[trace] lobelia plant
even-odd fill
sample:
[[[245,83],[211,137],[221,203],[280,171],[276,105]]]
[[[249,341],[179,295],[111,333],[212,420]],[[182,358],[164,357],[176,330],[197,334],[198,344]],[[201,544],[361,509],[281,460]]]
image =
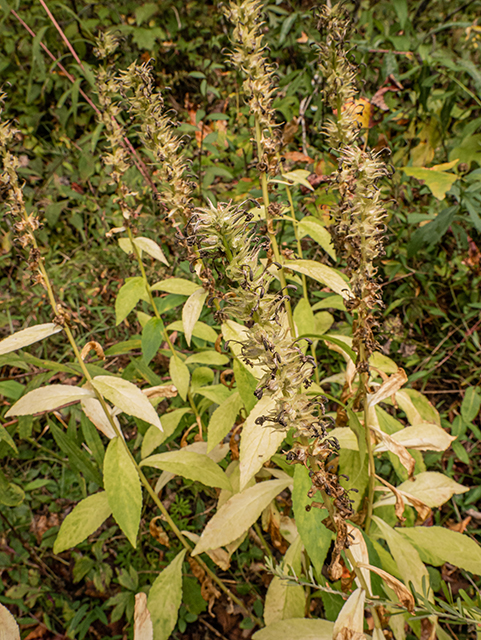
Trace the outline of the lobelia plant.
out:
[[[196,203],[181,146],[147,64],[133,64],[124,72],[109,64],[97,71],[99,114],[110,150],[102,158],[108,167],[123,225],[111,229],[123,251],[134,258],[141,275],[127,279],[116,299],[116,322],[120,325],[135,308],[141,328],[142,359],[130,359],[137,376],[117,375],[85,362],[90,349],[104,358],[102,346],[94,340],[79,348],[70,311],[58,303],[35,233],[40,224],[37,216],[27,212],[17,174],[18,162],[9,150],[16,132],[12,124],[2,123],[0,133],[3,161],[2,185],[7,195],[7,207],[36,283],[46,287],[54,322],[19,331],[0,343],[0,355],[15,351],[63,330],[77,360],[78,385],[52,384],[27,392],[7,411],[7,417],[50,413],[47,424],[61,448],[92,478],[94,490],[63,519],[53,550],[57,555],[87,540],[111,516],[135,549],[144,507],[153,537],[176,553],[152,584],[140,591],[138,581],[121,576],[128,588],[126,603],[135,594],[135,638],[165,640],[174,632],[182,599],[182,573],[188,565],[211,608],[222,592],[259,628],[253,637],[259,640],[317,638],[406,637],[406,623],[417,638],[450,638],[441,621],[480,626],[480,601],[463,596],[464,604],[435,597],[432,582],[441,580],[436,567],[446,563],[481,574],[481,550],[470,537],[436,525],[422,526],[444,502],[468,489],[440,473],[427,471],[421,451],[445,451],[453,439],[442,429],[438,412],[419,391],[402,389],[407,375],[390,359],[376,351],[375,314],[381,303],[375,260],[382,255],[386,219],[381,184],[391,173],[369,146],[361,128],[355,66],[349,59],[349,20],[341,4],[320,9],[319,69],[325,80],[324,98],[332,113],[322,129],[338,168],[328,180],[336,200],[330,212],[335,253],[346,263],[343,271],[302,256],[298,185],[310,187],[303,172],[285,171],[273,104],[275,76],[262,37],[262,2],[246,0],[224,8],[234,26],[231,62],[244,74],[243,90],[252,116],[255,165],[262,201]],[[126,178],[131,165],[154,165],[153,190],[189,259],[192,277],[163,277],[171,267],[163,249],[153,239],[137,235],[142,202]],[[227,571],[235,553],[251,530],[269,555],[267,566],[274,575],[266,594],[262,621],[211,567]],[[204,486],[218,508],[199,535],[179,528],[160,496],[174,475]],[[85,419],[108,439],[102,466],[80,457],[62,428],[69,404],[79,402]],[[343,308],[353,315],[352,335],[331,330],[333,316],[311,304],[310,280],[334,292],[321,309]],[[347,365],[341,373],[321,378],[317,356],[326,347],[341,354]],[[280,250],[277,239],[280,224],[292,224],[296,241],[293,253]],[[128,152],[127,131],[121,112],[128,112],[138,129],[139,150]],[[108,33],[98,40],[97,55],[104,60],[115,54],[116,40]],[[169,385],[148,366],[158,352],[168,360]],[[150,285],[144,254],[153,258],[162,279]],[[165,326],[163,314],[182,305],[182,318]],[[397,486],[380,475],[379,460],[389,464]],[[133,444],[124,435],[132,419],[140,435]],[[320,593],[323,617],[310,614]],[[171,404],[159,417],[156,407],[161,399]],[[2,475],[0,480],[13,495],[16,486]],[[170,539],[159,523],[158,511],[174,538]],[[15,442],[4,428],[6,440],[15,451]],[[134,383],[137,377],[149,382],[146,388]],[[163,471],[156,479],[151,469]]]

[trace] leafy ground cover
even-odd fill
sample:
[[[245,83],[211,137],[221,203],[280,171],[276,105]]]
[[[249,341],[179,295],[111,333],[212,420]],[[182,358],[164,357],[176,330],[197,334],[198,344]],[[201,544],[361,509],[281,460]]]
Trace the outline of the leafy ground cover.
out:
[[[263,195],[252,140],[253,117],[242,96],[242,77],[228,62],[232,26],[215,3],[52,3],[48,6],[79,58],[73,56],[41,3],[3,4],[1,69],[6,97],[3,118],[13,120],[18,131],[10,147],[17,157],[28,212],[40,211],[43,226],[36,233],[57,298],[72,315],[72,326],[81,348],[92,340],[102,345],[105,360],[94,350],[86,361],[92,376],[120,373],[121,379],[145,388],[162,387],[156,407],[168,436],[159,442],[139,416],[120,420],[129,449],[138,459],[172,452],[210,437],[216,409],[241,390],[244,412],[219,439],[226,442],[215,467],[233,476],[239,456],[241,417],[255,410],[252,392],[256,385],[220,341],[222,322],[202,300],[198,327],[186,337],[182,309],[198,288],[185,250],[151,186],[164,178],[148,151],[143,154],[144,168],[128,167],[121,180],[136,197],[132,212],[131,237],[153,239],[162,249],[164,261],[143,248],[146,281],[162,283],[172,276],[192,284],[160,289],[155,303],[176,352],[190,361],[190,394],[168,390],[175,378],[168,342],[148,327],[153,312],[147,296],[131,292],[142,280],[134,253],[110,231],[124,224],[111,164],[101,161],[109,151],[108,125],[97,120],[99,68],[125,70],[135,62],[151,63],[155,80],[184,140],[183,153],[189,158],[195,205],[250,201],[253,208],[261,208]],[[432,402],[414,405],[424,421],[434,421],[454,438],[450,448],[415,455],[416,473],[439,472],[466,488],[428,506],[423,528],[439,527],[477,539],[480,521],[479,456],[481,260],[480,243],[481,134],[478,2],[382,2],[347,5],[354,25],[350,53],[359,69],[361,91],[355,107],[365,146],[380,152],[395,171],[381,186],[387,210],[386,253],[377,264],[384,306],[376,329],[381,353],[406,371],[412,402],[420,391]],[[148,590],[162,571],[182,564],[183,547],[157,512],[151,494],[144,497],[137,535],[110,516],[88,540],[59,551],[54,546],[62,522],[75,505],[108,484],[107,463],[114,449],[77,404],[40,416],[4,416],[18,399],[47,384],[80,385],[83,375],[62,333],[0,358],[2,398],[0,600],[17,617],[23,638],[132,638],[135,594]],[[169,634],[176,638],[250,637],[261,625],[292,618],[336,620],[345,600],[340,595],[315,589],[326,577],[327,561],[308,549],[315,573],[303,572],[301,611],[294,599],[280,614],[266,596],[273,580],[264,560],[280,575],[301,560],[287,525],[295,514],[298,528],[310,479],[276,453],[255,487],[295,474],[293,493],[283,488],[277,501],[269,500],[261,518],[221,565],[207,556],[206,563],[240,601],[234,603],[190,557],[181,578],[182,602]],[[292,198],[299,225],[276,220],[276,236],[282,259],[304,258],[346,272],[346,259],[337,260],[327,232],[336,195],[325,187],[338,162],[320,129],[330,116],[315,44],[321,40],[310,3],[266,4],[264,33],[276,71],[275,117],[283,144],[283,173],[291,176]],[[2,301],[1,330],[4,337],[27,327],[53,321],[46,290],[33,284],[10,217],[2,223]],[[187,474],[171,477],[165,467],[142,467],[176,526],[195,544],[229,489]],[[462,606],[479,615],[479,593],[466,561],[446,561],[421,554],[436,599],[454,610],[437,636],[472,637]],[[308,311],[301,306],[302,276],[296,271],[290,281],[299,285],[291,298],[297,326],[316,312],[318,334],[351,335],[354,316],[325,284],[309,277]],[[331,397],[346,399],[345,356],[318,339],[316,347],[316,380]],[[96,35],[111,29],[120,34],[122,45],[105,64],[94,55]],[[375,459],[376,474],[395,487],[408,477],[389,453]],[[119,119],[132,146],[141,151],[143,133],[135,114],[122,112]],[[406,634],[424,639],[433,631],[425,620],[386,628],[399,640]],[[351,593],[354,575],[345,561],[342,576],[331,584],[347,596]],[[393,496],[374,511],[392,527],[397,523]],[[390,404],[383,413],[410,425],[409,405],[398,400],[398,414]],[[411,528],[421,514],[406,504],[403,516]],[[325,407],[340,427],[343,418],[334,400]],[[215,276],[221,290],[228,282],[222,264]],[[290,433],[279,451],[289,451],[294,442]],[[351,463],[343,452],[338,463],[344,471]],[[383,555],[385,571],[393,568]]]

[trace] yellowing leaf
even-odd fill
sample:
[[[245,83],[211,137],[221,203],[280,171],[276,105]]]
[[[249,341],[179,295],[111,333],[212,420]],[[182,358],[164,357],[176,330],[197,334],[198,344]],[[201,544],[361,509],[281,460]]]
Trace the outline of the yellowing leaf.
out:
[[[256,420],[261,416],[271,412],[275,405],[275,398],[272,396],[264,396],[256,405],[251,412],[244,423],[241,436],[240,449],[240,486],[241,490],[246,486],[248,482],[277,451],[278,448],[286,436],[285,432],[279,429],[273,428],[269,424],[263,425],[256,424]]]
[[[229,432],[233,427],[237,416],[240,410],[243,406],[243,402],[238,392],[234,392],[215,410],[211,416],[208,427],[208,451],[211,451]]]
[[[248,332],[247,328],[231,320],[227,320],[222,326],[222,334],[226,342],[234,355],[239,358],[242,345],[246,340],[248,336]],[[258,381],[265,374],[261,366],[246,366],[246,368]]]
[[[371,407],[394,395],[407,381],[407,376],[405,372],[402,368],[399,368],[396,373],[388,377],[388,379],[384,381],[374,394],[368,394],[368,403]]]
[[[350,596],[343,606],[334,624],[333,635],[333,640],[357,640],[363,637],[364,609],[366,592],[358,587]]]
[[[148,595],[147,606],[151,614],[151,618],[154,632],[154,640],[168,640],[174,630],[178,615],[178,611],[182,601],[182,565],[186,551],[182,550],[167,567],[161,572],[152,585]]]
[[[445,451],[456,438],[450,435],[440,427],[434,424],[427,423],[423,423],[415,426],[408,427],[395,433],[391,437],[395,442],[407,448],[421,450]],[[376,452],[385,451],[384,445],[378,445]]]
[[[46,324],[37,325],[19,331],[0,341],[0,355],[6,354],[30,345],[52,335],[62,331],[62,327],[54,323],[48,323]]]
[[[188,346],[190,346],[192,334],[195,325],[198,320],[208,293],[203,288],[199,288],[191,295],[183,306],[182,315],[182,319],[185,336]]]
[[[218,548],[206,552],[209,557],[224,571],[228,570],[230,566],[230,560],[231,556],[226,550],[222,548]],[[191,531],[187,531],[183,530],[181,533],[187,538],[196,544],[201,536]]]
[[[195,353],[188,357],[185,361],[186,364],[191,364],[195,363],[200,364],[204,364],[212,366],[223,366],[229,362],[229,358],[224,354],[219,353],[214,350],[207,350]]]
[[[81,401],[81,406],[85,414],[100,432],[110,439],[114,438],[117,435],[98,399],[94,397],[84,398]],[[112,416],[112,418],[120,433],[120,425],[116,416]],[[107,405],[110,414],[112,415],[111,408]]]
[[[155,259],[161,262],[167,266],[170,266],[162,250],[158,244],[154,241],[148,238],[144,237],[138,237],[134,239],[134,243],[143,251],[148,254]]]
[[[419,180],[424,181],[435,197],[439,200],[444,200],[447,193],[459,176],[455,174],[446,173],[446,172],[428,168],[420,167],[403,167],[402,169],[406,175],[413,177]]]
[[[306,595],[302,586],[289,584],[275,575],[268,588],[265,601],[264,614],[265,625],[269,625],[284,619],[297,618],[304,618],[306,599]],[[300,536],[297,536],[295,542],[291,544],[283,559],[282,568],[286,571],[290,565],[297,574],[299,574],[301,567],[300,557],[303,546]]]
[[[426,556],[425,561],[435,566],[441,565],[446,562],[477,575],[481,575],[481,546],[468,536],[439,526],[431,527],[412,527],[400,529],[400,534],[420,551],[422,557]]]
[[[432,508],[441,506],[450,499],[455,494],[459,494],[467,492],[470,488],[457,483],[446,475],[438,472],[422,472],[414,476],[413,480],[408,480],[397,487],[397,489],[413,496]],[[377,506],[394,504],[394,496],[388,496],[378,501]]]
[[[350,543],[349,547],[357,565],[369,563],[369,555],[366,543],[362,534],[361,531],[349,523],[346,523]],[[360,569],[365,581],[370,592],[371,592],[371,580],[369,571],[365,569]],[[361,587],[360,581],[356,577],[356,584]]]
[[[191,480],[200,482],[207,486],[222,488],[228,490],[232,490],[229,479],[221,469],[212,459],[205,455],[189,451],[184,448],[176,451],[172,451],[154,455],[141,461],[142,466],[148,466],[167,471]]]
[[[371,571],[379,575],[394,592],[399,599],[401,605],[407,608],[410,612],[414,612],[415,601],[413,596],[403,583],[393,576],[382,569],[378,568],[367,563],[358,562],[358,566],[363,569]]]
[[[199,285],[191,281],[179,278],[169,278],[154,284],[151,288],[152,291],[161,291],[174,294],[190,296],[199,288]]]
[[[183,416],[192,412],[190,408],[179,408],[181,409],[176,409],[166,414],[162,415],[162,420],[163,432],[161,432],[155,427],[150,427],[144,436],[141,449],[141,457],[144,458],[148,456],[165,440],[173,434]]]
[[[181,397],[185,402],[190,384],[190,373],[188,368],[178,355],[172,355],[169,364],[169,370],[170,376]]]
[[[150,613],[147,607],[147,596],[144,592],[140,592],[135,595],[134,624],[134,640],[154,640],[153,631],[153,626]]]
[[[347,299],[350,297],[351,293],[349,285],[335,269],[316,261],[310,260],[289,260],[284,263],[284,267],[308,276],[321,283],[329,287],[335,292]]]
[[[314,190],[312,186],[308,181],[307,178],[310,174],[310,172],[306,170],[299,170],[301,169],[289,172],[282,174],[282,179],[272,178],[270,182],[285,184],[291,186],[298,184],[302,185],[311,191]]]
[[[94,397],[93,391],[75,386],[67,385],[53,384],[46,387],[42,387],[29,392],[23,396],[6,412],[5,417],[28,415],[55,410],[64,405],[87,398]]]
[[[92,384],[102,396],[108,400],[126,414],[134,416],[156,427],[162,431],[162,425],[156,411],[148,399],[137,386],[124,379],[112,376],[97,376],[93,379]]]
[[[299,221],[298,228],[299,237],[302,238],[307,235],[309,236],[319,244],[330,257],[336,260],[336,254],[335,249],[332,243],[332,238],[330,233],[318,219],[312,216],[308,216]]]
[[[115,305],[116,317],[116,325],[120,324],[136,306],[140,299],[148,300],[148,294],[145,287],[145,283],[142,277],[134,277],[132,278],[128,278],[117,294]]]
[[[85,540],[89,536],[95,532],[112,513],[111,509],[108,502],[107,494],[104,490],[81,500],[65,518],[62,523],[55,541],[53,549],[55,554],[61,553],[66,550],[76,546]]]
[[[4,605],[0,604],[0,640],[20,640],[20,634],[18,626],[13,616],[9,611]]]
[[[205,341],[215,343],[218,337],[218,335],[214,329],[210,326],[203,322],[197,321],[194,326],[192,330],[192,335]],[[169,331],[173,331],[184,332],[184,326],[182,321],[178,320],[168,325],[167,328]]]
[[[333,623],[327,620],[319,619],[295,618],[280,621],[270,625],[258,631],[252,636],[253,640],[332,640],[333,634]]]
[[[196,555],[205,551],[223,546],[235,540],[248,529],[257,519],[270,502],[289,485],[289,480],[271,480],[259,483],[235,495],[227,501],[211,519],[208,523],[192,555]]]
[[[104,460],[104,483],[109,505],[116,521],[135,549],[136,540],[139,527],[142,504],[142,491],[139,476],[134,464],[126,450],[121,438],[117,437],[111,440],[107,448]]]

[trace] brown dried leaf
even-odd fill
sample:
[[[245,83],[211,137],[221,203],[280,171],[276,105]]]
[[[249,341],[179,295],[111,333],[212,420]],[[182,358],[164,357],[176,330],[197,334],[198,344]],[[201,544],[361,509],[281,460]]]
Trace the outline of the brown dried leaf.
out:
[[[157,523],[161,520],[161,516],[157,516],[150,521],[149,527],[149,531],[153,538],[157,540],[161,544],[170,549],[170,542],[167,534],[164,530],[161,524]]]
[[[395,593],[402,605],[407,608],[409,612],[414,613],[415,600],[411,592],[403,583],[393,576],[380,568],[367,564],[358,564],[362,568],[366,568],[380,576]]]
[[[134,640],[153,640],[153,626],[149,610],[147,608],[147,596],[144,592],[140,592],[135,595],[134,624]]]
[[[158,385],[160,386],[149,387],[151,388],[142,389],[142,392],[150,399],[159,398],[172,398],[177,396],[177,388],[173,385]]]
[[[284,158],[293,162],[301,162],[312,163],[313,161],[310,157],[305,154],[301,152],[295,151],[291,151],[283,154]]]
[[[105,360],[104,352],[102,346],[98,342],[94,341],[90,341],[85,344],[81,351],[80,356],[83,361],[84,361],[91,350],[94,350],[96,354],[101,360]]]
[[[397,372],[388,377],[386,381],[385,380],[374,394],[368,394],[368,404],[372,407],[389,397],[394,395],[407,381],[407,376],[405,372],[402,368],[399,368]]]
[[[197,562],[192,558],[188,556],[187,560],[194,576],[201,583],[201,596],[208,604],[209,613],[212,614],[212,608],[215,604],[215,600],[221,596],[220,591],[216,588],[211,579],[206,573],[203,568],[199,566]]]
[[[403,515],[405,506],[402,493],[398,491],[395,487],[388,482],[382,478],[376,475],[375,477],[383,484],[394,494],[395,498],[395,512],[396,516],[400,522],[406,521]]]

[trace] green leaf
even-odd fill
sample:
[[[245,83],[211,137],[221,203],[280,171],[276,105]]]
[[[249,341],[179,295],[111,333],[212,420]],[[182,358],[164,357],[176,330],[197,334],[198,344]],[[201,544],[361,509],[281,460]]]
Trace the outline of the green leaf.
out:
[[[205,364],[213,366],[223,366],[229,362],[229,358],[224,354],[219,353],[213,350],[203,351],[194,354],[188,357],[185,361],[186,364]]]
[[[147,606],[150,613],[154,631],[154,640],[168,640],[171,636],[176,624],[178,613],[182,600],[182,566],[186,550],[182,550],[168,566],[159,575],[154,582],[149,592]]]
[[[481,395],[477,387],[468,387],[466,390],[461,407],[461,415],[463,419],[468,423],[472,422],[478,414],[481,406]]]
[[[198,388],[196,388],[195,393],[204,397],[208,399],[217,404],[221,405],[225,401],[231,396],[233,392],[226,386],[222,384],[215,385],[205,386]]]
[[[329,232],[321,222],[321,221],[312,216],[308,216],[299,221],[298,228],[299,237],[302,238],[307,235],[317,242],[332,259],[336,261],[336,253],[332,242],[332,238]]]
[[[117,523],[129,540],[134,548],[136,547],[136,540],[140,522],[142,503],[142,490],[138,472],[121,439],[117,437],[109,442],[104,461],[104,482],[110,508]]]
[[[25,387],[24,385],[14,380],[7,380],[0,383],[0,394],[9,399],[18,400],[22,395],[24,393]]]
[[[106,491],[101,491],[90,496],[79,502],[63,521],[54,544],[53,550],[56,555],[66,550],[76,546],[85,540],[99,528],[107,518],[111,515],[112,511],[109,505]]]
[[[144,281],[142,277],[135,277],[133,278],[127,278],[125,283],[120,289],[115,302],[116,321],[116,325],[119,325],[129,314],[135,307],[141,298],[148,301],[148,295],[146,290]]]
[[[470,166],[472,162],[476,162],[481,165],[481,134],[474,134],[464,139],[461,144],[452,149],[449,155],[449,160],[459,159],[459,163],[465,163]]]
[[[200,316],[206,298],[209,293],[202,288],[199,288],[190,296],[184,305],[182,312],[182,319],[185,336],[188,346],[190,346],[193,329]]]
[[[160,318],[151,318],[142,329],[142,339],[141,343],[143,358],[148,365],[152,359],[156,354],[163,340],[163,336],[164,324]]]
[[[415,230],[408,245],[408,258],[414,257],[423,245],[431,246],[435,245],[444,235],[450,226],[456,214],[459,210],[459,205],[454,205],[444,209],[431,221],[427,224]]]
[[[217,512],[207,524],[192,554],[194,555],[229,544],[241,536],[255,522],[262,512],[277,495],[287,487],[291,480],[291,479],[272,480],[261,482],[231,497]]]
[[[144,437],[142,442],[141,457],[144,458],[148,456],[169,437],[173,434],[184,415],[192,412],[190,408],[180,408],[167,413],[162,416],[162,420],[163,432],[161,432],[155,427],[150,427]]]
[[[237,389],[241,397],[248,414],[252,410],[258,401],[254,393],[258,383],[256,379],[240,361],[236,358],[234,359],[233,368]]]
[[[232,491],[232,487],[228,478],[218,465],[208,456],[182,449],[176,451],[172,451],[154,455],[143,460],[140,465],[152,467],[178,475],[191,480],[200,482],[206,486],[217,487]]]
[[[208,427],[208,452],[212,450],[219,442],[221,442],[233,427],[237,416],[240,410],[243,406],[243,401],[238,392],[234,392],[215,410],[211,416]]]
[[[197,321],[194,326],[192,330],[192,335],[205,341],[214,343],[217,341],[218,335],[213,328],[206,324],[200,321]],[[184,332],[183,322],[179,320],[172,323],[168,325],[167,329],[170,331],[177,331]]]
[[[170,266],[162,250],[158,244],[153,240],[149,238],[143,237],[135,237],[133,243],[142,251],[143,251],[155,259],[161,262],[167,266]]]
[[[87,480],[96,484],[101,488],[103,485],[102,476],[97,468],[91,461],[87,453],[79,447],[77,443],[58,427],[52,421],[48,420],[49,428],[58,446],[67,456],[73,468],[79,472],[84,474]]]
[[[17,448],[12,437],[5,427],[2,426],[4,425],[0,425],[0,442],[5,441],[11,448],[15,453],[19,453],[18,452]]]
[[[200,285],[188,280],[177,278],[171,278],[155,283],[151,288],[152,291],[162,291],[175,294],[189,296],[193,294],[197,289],[198,291]]]
[[[368,469],[368,460],[366,455],[361,464],[360,455],[357,451],[344,449],[339,452],[339,463],[340,473],[345,475],[350,479],[341,478],[341,485],[348,490],[352,488],[357,489],[357,493],[351,493],[349,497],[353,501],[353,506],[356,511],[362,501],[369,480]]]
[[[454,183],[459,177],[457,174],[453,174],[442,171],[438,171],[433,168],[415,167],[402,167],[402,169],[407,176],[413,177],[419,180],[424,181],[435,197],[439,200],[444,200],[446,194]]]
[[[481,548],[477,542],[468,536],[439,526],[425,527],[418,526],[399,529],[399,533],[413,545],[419,552],[423,561],[435,566],[440,566],[446,562],[477,575],[481,575]]]
[[[48,386],[32,390],[23,396],[6,412],[5,417],[28,415],[39,413],[52,411],[64,405],[84,399],[94,397],[94,393],[90,390],[71,385],[52,384]]]
[[[343,297],[336,294],[332,294],[316,303],[312,307],[313,311],[324,309],[335,309],[345,311],[346,309]]]
[[[141,419],[150,424],[155,426],[162,432],[162,425],[156,411],[146,396],[139,388],[130,382],[121,378],[110,376],[97,376],[92,380],[92,384],[102,396],[111,402],[123,412]]]
[[[347,300],[351,294],[349,285],[336,270],[321,263],[311,260],[288,260],[282,265],[286,268],[306,275],[327,286]]]
[[[252,636],[253,640],[278,640],[282,639],[289,640],[332,640],[333,634],[334,623],[323,619],[292,618],[276,622],[258,631]]]
[[[10,507],[18,506],[25,500],[25,493],[19,486],[14,483],[10,483],[0,468],[0,504]]]
[[[170,376],[174,385],[177,389],[181,398],[185,401],[189,390],[190,382],[190,373],[188,368],[184,362],[176,354],[170,357],[169,370]]]
[[[48,323],[46,324],[37,325],[19,331],[0,341],[0,355],[6,354],[23,348],[50,336],[62,331],[62,327],[54,323]]]
[[[307,497],[308,492],[312,485],[308,470],[300,465],[295,465],[294,474],[294,487],[292,493],[292,501],[296,525],[303,543],[316,570],[318,576],[321,576],[323,567],[332,539],[332,532],[322,523],[328,515],[327,510],[314,507],[309,507],[315,499]],[[310,509],[308,512],[306,506]]]

